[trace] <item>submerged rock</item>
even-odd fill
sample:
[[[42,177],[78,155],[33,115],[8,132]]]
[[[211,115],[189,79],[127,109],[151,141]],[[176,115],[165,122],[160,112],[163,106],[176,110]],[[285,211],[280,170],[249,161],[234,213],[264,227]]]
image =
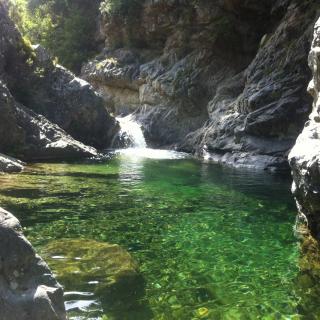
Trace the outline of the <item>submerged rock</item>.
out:
[[[43,252],[45,256],[56,273],[58,278],[64,285],[67,290],[77,290],[81,291],[81,287],[87,287],[87,283],[95,283],[92,287],[96,296],[101,300],[104,308],[108,310],[120,308],[121,309],[129,308],[138,303],[139,299],[144,295],[144,288],[145,284],[142,276],[139,272],[137,264],[130,255],[130,254],[118,245],[106,243],[85,239],[61,239],[49,243],[45,248]],[[75,283],[74,279],[76,276],[78,288],[71,287],[71,283]]]
[[[66,316],[63,298],[63,291],[61,287],[54,278],[50,270],[46,264],[36,253],[30,244],[22,234],[22,229],[17,219],[8,212],[0,208],[0,319],[7,320],[66,320]]]

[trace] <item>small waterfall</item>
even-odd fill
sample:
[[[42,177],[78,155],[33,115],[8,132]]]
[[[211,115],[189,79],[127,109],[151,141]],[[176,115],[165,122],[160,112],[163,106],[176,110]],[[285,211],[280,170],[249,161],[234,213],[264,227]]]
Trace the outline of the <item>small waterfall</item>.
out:
[[[115,140],[113,144],[113,148],[117,149],[116,153],[121,155],[125,159],[123,163],[125,168],[128,169],[128,167],[135,172],[139,172],[141,169],[141,162],[144,159],[183,159],[189,156],[185,153],[177,152],[172,150],[154,149],[148,148],[141,126],[135,119],[132,114],[124,117],[118,117],[116,118],[120,125],[120,130],[119,134]]]
[[[116,118],[118,121],[120,125],[120,131],[119,133],[120,139],[122,143],[126,148],[130,147],[135,148],[140,148],[142,149],[147,148],[147,144],[145,140],[141,126],[134,118],[131,114],[130,115],[123,117],[118,117]]]

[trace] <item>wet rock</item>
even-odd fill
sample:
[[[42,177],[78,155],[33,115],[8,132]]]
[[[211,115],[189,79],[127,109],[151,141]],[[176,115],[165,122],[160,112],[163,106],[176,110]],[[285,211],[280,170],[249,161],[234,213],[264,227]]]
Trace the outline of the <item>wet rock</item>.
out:
[[[43,252],[45,256],[56,273],[58,278],[64,285],[67,290],[76,291],[81,291],[81,287],[87,287],[88,283],[93,283],[92,288],[95,294],[101,301],[105,310],[130,308],[138,303],[139,299],[144,295],[144,280],[138,269],[138,266],[129,253],[118,245],[106,243],[85,239],[63,239],[50,242]],[[75,282],[79,285],[75,288],[74,286]]]
[[[63,291],[61,287],[54,278],[50,270],[43,260],[38,256],[30,244],[23,235],[21,227],[18,220],[7,211],[0,209],[0,309],[0,319],[11,320],[65,320],[66,316],[63,298]]]

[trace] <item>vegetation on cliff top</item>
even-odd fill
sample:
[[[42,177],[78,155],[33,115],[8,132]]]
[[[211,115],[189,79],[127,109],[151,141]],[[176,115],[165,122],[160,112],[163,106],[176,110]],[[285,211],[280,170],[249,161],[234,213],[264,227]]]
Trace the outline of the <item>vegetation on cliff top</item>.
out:
[[[103,14],[106,14],[112,16],[114,15],[127,16],[135,15],[138,11],[139,12],[145,0],[105,0],[101,2],[100,9]]]
[[[53,56],[58,58],[61,64],[77,73],[80,73],[81,65],[96,54],[98,50],[97,29],[97,18],[100,12],[108,16],[135,17],[140,10],[144,0],[51,0],[47,1],[43,0],[8,0],[9,4],[10,15],[22,34],[34,44],[39,43],[49,50]]]
[[[100,0],[51,0],[47,1],[41,0],[9,0],[9,8],[11,17],[19,28],[20,32],[34,44],[39,43],[48,49],[52,55],[58,57],[60,63],[72,70],[76,72],[80,71],[81,65],[96,53],[97,45],[97,41],[95,38],[97,26],[97,18],[99,11],[99,6]]]

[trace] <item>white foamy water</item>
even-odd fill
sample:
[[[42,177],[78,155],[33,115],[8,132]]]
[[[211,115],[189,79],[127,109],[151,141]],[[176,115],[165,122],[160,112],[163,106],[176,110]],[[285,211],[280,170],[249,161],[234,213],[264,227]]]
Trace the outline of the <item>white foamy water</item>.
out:
[[[139,158],[152,159],[182,159],[187,157],[191,157],[188,154],[171,150],[158,149],[144,148],[127,148],[129,149],[124,149],[118,150],[115,152],[123,156],[127,157],[141,159]]]
[[[132,115],[129,115],[125,117],[118,117],[116,118],[118,121],[120,125],[120,135],[124,137],[128,142],[128,146],[136,148],[146,148],[147,146],[146,140],[145,140],[141,126],[134,118]]]
[[[180,159],[188,157],[187,154],[170,150],[160,149],[154,149],[148,148],[141,126],[135,119],[133,115],[129,115],[125,117],[116,117],[120,125],[120,136],[124,139],[125,143],[128,148],[124,149],[120,149],[116,151],[116,153],[132,160],[147,159]]]

